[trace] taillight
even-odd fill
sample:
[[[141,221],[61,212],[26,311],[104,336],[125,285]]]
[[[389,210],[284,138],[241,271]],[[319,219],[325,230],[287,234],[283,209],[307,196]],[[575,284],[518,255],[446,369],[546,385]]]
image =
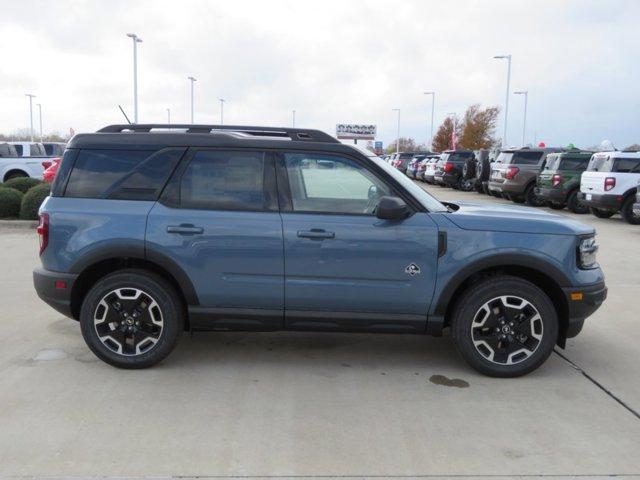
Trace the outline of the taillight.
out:
[[[52,162],[50,161],[43,161],[41,163],[44,169],[48,169],[52,164]]]
[[[616,183],[616,179],[613,177],[606,177],[604,183],[604,189],[605,191],[609,191],[613,189],[615,187]]]
[[[507,180],[511,180],[516,176],[519,171],[519,168],[517,167],[508,167],[508,168],[505,174],[505,179]]]
[[[36,230],[39,238],[40,248],[40,256],[44,251],[48,245],[49,235],[49,214],[45,213],[40,214],[39,223]]]
[[[454,164],[449,162],[446,162],[443,168],[445,170],[443,171],[448,173],[454,170]]]
[[[560,185],[562,182],[562,175],[558,174],[554,174],[552,178],[552,184],[554,187]]]

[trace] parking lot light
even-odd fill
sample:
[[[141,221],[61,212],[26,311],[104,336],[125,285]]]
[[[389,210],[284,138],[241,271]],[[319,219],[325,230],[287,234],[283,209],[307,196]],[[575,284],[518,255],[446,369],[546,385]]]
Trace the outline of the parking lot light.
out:
[[[189,76],[188,79],[190,82],[190,86],[191,106],[191,124],[195,123],[194,122],[194,83],[198,80],[192,76]]]
[[[495,59],[506,59],[508,63],[507,72],[507,78],[506,93],[505,104],[504,127],[504,132],[502,141],[504,149],[507,145],[507,136],[508,114],[509,102],[510,86],[511,64],[512,58],[511,54],[508,55],[499,55],[492,57]]]
[[[137,44],[142,43],[142,39],[134,33],[127,33],[126,36],[132,39],[133,47],[133,78],[134,100],[134,123],[138,124],[138,106],[137,83]]]
[[[223,125],[223,120],[224,104],[225,100],[222,98],[219,99],[220,103],[220,125]]]
[[[427,91],[429,92],[424,92],[424,95],[432,95],[431,115],[430,130],[429,144],[429,148],[430,150],[432,148],[433,140],[434,114],[435,96],[435,92],[433,91]]]
[[[528,91],[515,91],[514,94],[519,95],[524,95],[524,112],[523,127],[522,140],[522,144],[523,148],[525,146],[526,130],[527,110],[528,96]]]
[[[30,120],[30,140],[33,141],[34,139],[33,115],[33,106],[32,101],[36,96],[32,94],[25,94],[29,99]]]

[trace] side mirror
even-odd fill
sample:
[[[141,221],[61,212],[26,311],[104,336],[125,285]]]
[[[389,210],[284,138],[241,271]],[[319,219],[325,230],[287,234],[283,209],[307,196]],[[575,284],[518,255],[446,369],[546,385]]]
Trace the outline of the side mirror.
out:
[[[406,218],[411,212],[409,208],[401,198],[390,196],[384,196],[380,198],[376,211],[377,218],[387,220],[400,220]]]

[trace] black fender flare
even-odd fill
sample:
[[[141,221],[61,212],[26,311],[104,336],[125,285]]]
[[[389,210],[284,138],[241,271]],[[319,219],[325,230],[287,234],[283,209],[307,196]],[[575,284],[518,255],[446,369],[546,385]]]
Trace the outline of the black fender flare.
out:
[[[69,270],[69,272],[79,275],[94,265],[100,262],[113,259],[129,259],[146,261],[156,265],[173,277],[173,278],[180,287],[188,305],[199,305],[199,300],[195,289],[189,277],[179,265],[168,256],[157,251],[146,248],[144,241],[128,242],[115,245],[102,245],[83,255],[81,259],[74,263]]]

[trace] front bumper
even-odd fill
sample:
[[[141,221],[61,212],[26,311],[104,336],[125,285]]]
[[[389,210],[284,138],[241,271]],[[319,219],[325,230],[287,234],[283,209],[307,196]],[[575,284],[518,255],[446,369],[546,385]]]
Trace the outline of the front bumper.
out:
[[[73,314],[71,308],[71,294],[73,287],[78,275],[49,271],[42,268],[35,268],[33,272],[34,287],[39,297],[46,303],[59,312],[68,317],[73,318]]]
[[[581,192],[578,195],[578,199],[586,206],[599,209],[613,211],[617,211],[621,208],[622,197],[614,194],[588,194]]]
[[[606,300],[608,290],[604,282],[584,287],[567,287],[563,288],[563,292],[566,298],[568,307],[568,317],[566,326],[563,337],[566,338],[572,338],[579,334],[583,326],[585,319],[594,313],[602,304]]]
[[[561,189],[557,188],[539,187],[535,187],[535,193],[537,197],[543,200],[554,202],[563,203],[566,201],[566,192]]]

